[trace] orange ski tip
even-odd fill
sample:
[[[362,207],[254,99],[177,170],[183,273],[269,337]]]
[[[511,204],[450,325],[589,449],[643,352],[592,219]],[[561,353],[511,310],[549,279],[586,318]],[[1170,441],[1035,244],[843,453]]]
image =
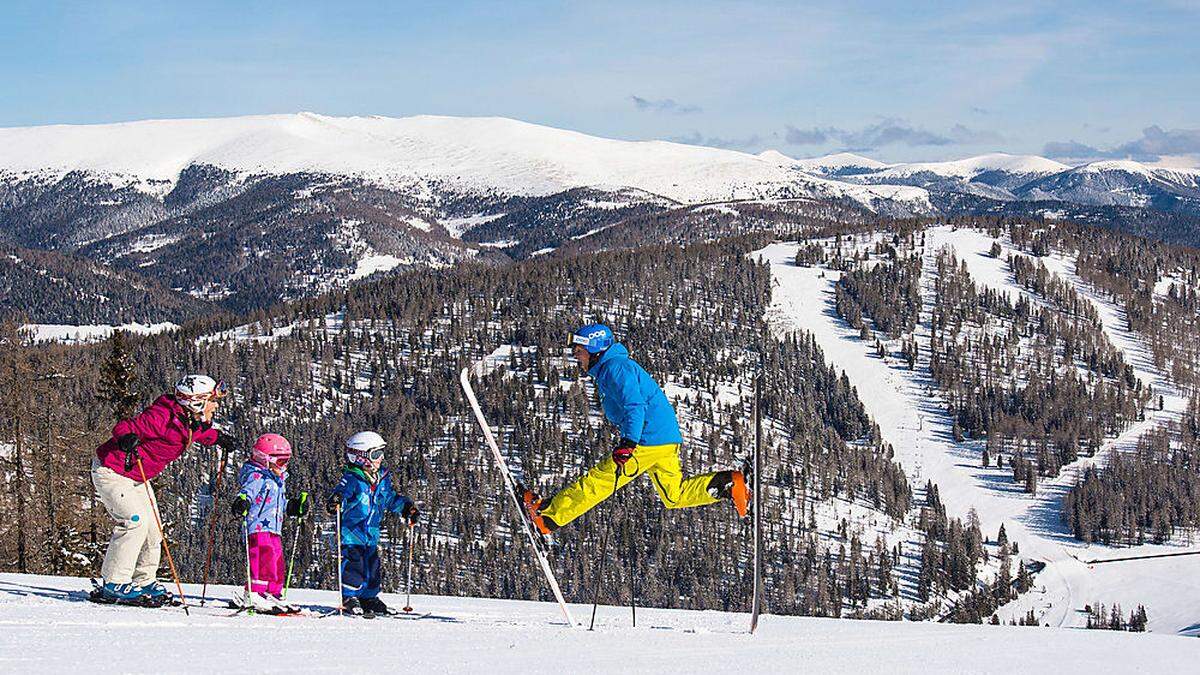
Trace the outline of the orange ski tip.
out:
[[[740,517],[746,517],[748,513],[750,497],[744,474],[740,471],[732,471],[732,477],[731,498],[736,509]]]

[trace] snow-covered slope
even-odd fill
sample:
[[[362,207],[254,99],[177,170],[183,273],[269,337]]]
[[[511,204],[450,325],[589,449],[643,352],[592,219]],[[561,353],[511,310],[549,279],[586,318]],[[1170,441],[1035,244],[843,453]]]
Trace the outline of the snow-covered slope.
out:
[[[416,117],[332,117],[309,113],[215,119],[159,120],[84,126],[65,125],[0,129],[0,170],[19,175],[60,175],[76,170],[104,176],[116,184],[136,186],[148,190],[165,190],[190,165],[210,165],[246,174],[316,173],[358,177],[392,187],[442,182],[466,189],[493,190],[512,195],[546,195],[577,187],[640,189],[681,202],[802,195],[808,187],[866,202],[875,192],[796,174],[777,164],[746,153],[660,141],[633,142],[607,139],[503,118]],[[923,193],[909,190],[902,196],[919,203]]]
[[[771,150],[762,153],[758,156],[785,166],[790,166],[809,173],[833,176],[847,174],[867,173],[886,169],[889,165],[879,161],[849,152],[837,153],[816,158],[800,159],[794,159],[776,151]]]
[[[821,267],[801,267],[793,264],[798,244],[774,244],[754,254],[770,264],[775,282],[771,311],[773,321],[782,331],[803,330],[811,332],[836,368],[843,369],[913,482],[915,489],[932,479],[949,510],[962,517],[974,508],[990,537],[1004,524],[1011,539],[1019,543],[1022,556],[1046,563],[1033,591],[1000,610],[1003,621],[1033,609],[1040,623],[1075,628],[1087,622],[1082,610],[1088,603],[1119,603],[1127,609],[1144,603],[1149,611],[1151,631],[1194,635],[1200,632],[1200,587],[1191,582],[1197,558],[1192,556],[1089,565],[1082,561],[1169,552],[1176,553],[1197,550],[1190,541],[1116,549],[1098,545],[1087,546],[1071,538],[1059,521],[1060,500],[1087,468],[1116,452],[1131,451],[1140,436],[1159,424],[1177,418],[1187,405],[1184,397],[1154,365],[1144,338],[1129,330],[1121,309],[1077,277],[1072,259],[1057,255],[1041,259],[1052,271],[1074,284],[1078,293],[1096,307],[1106,336],[1125,356],[1138,378],[1164,396],[1163,409],[1147,408],[1145,419],[1106,441],[1096,458],[1080,458],[1055,478],[1042,483],[1035,497],[1012,487],[1010,470],[979,465],[980,441],[954,442],[944,404],[933,393],[927,361],[910,371],[899,359],[885,360],[835,313],[833,288],[841,273]],[[1015,282],[1003,259],[1011,250],[1011,243],[978,230],[935,227],[925,231],[924,310],[914,336],[922,353],[928,355],[930,294],[937,250],[951,248],[978,284],[1011,296],[1035,297]],[[993,242],[1003,247],[999,259],[989,254]]]
[[[1043,157],[1026,155],[1012,155],[1004,153],[993,153],[954,161],[921,163],[911,163],[894,165],[880,171],[874,175],[886,178],[891,176],[900,177],[926,172],[944,176],[970,179],[986,172],[998,171],[1012,174],[1029,175],[1046,175],[1067,170],[1072,167]]]
[[[413,595],[414,618],[360,619],[332,616],[325,618],[230,617],[230,610],[210,604],[186,615],[179,609],[154,610],[93,605],[82,599],[88,582],[84,579],[3,574],[0,581],[0,660],[10,672],[67,672],[86,664],[87,672],[366,672],[370,671],[526,673],[532,671],[691,673],[731,672],[910,673],[1002,673],[1193,672],[1200,655],[1200,641],[1164,636],[1091,631],[764,616],[755,635],[749,635],[747,614],[638,608],[638,627],[631,626],[628,607],[600,607],[595,632],[565,626],[554,604]],[[291,599],[313,607],[329,608],[335,599],[332,591],[296,590]],[[229,598],[231,588],[212,586],[209,597]],[[385,600],[398,607],[404,604],[399,596],[385,594]],[[586,616],[591,607],[578,606],[576,616]]]
[[[1016,194],[1026,199],[1055,199],[1082,204],[1148,207],[1171,211],[1177,210],[1192,213],[1200,211],[1200,183],[1193,172],[1177,169],[1151,168],[1133,160],[1106,160],[1083,165],[1070,170],[1048,175],[1021,188]]]
[[[812,159],[794,160],[773,150],[759,155],[764,159],[818,176],[866,185],[885,184],[919,187],[934,193],[959,193],[1003,201],[1020,200],[1031,201],[1050,200],[1090,206],[1126,206],[1195,214],[1200,212],[1200,173],[1196,169],[1155,167],[1132,160],[1102,160],[1078,166],[1071,166],[1041,156],[994,153],[952,161],[885,164],[847,152]]]

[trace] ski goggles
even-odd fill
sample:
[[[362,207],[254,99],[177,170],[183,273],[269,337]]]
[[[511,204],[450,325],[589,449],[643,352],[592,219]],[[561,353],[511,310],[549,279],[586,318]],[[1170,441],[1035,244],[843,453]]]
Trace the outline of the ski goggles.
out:
[[[183,393],[176,391],[174,395],[177,400],[181,402],[204,401],[218,401],[224,398],[228,393],[228,389],[224,382],[220,381],[216,385],[212,391],[190,394]]]
[[[352,451],[353,452],[352,456],[362,460],[378,461],[383,459],[385,455],[385,447],[379,447],[377,448]]]

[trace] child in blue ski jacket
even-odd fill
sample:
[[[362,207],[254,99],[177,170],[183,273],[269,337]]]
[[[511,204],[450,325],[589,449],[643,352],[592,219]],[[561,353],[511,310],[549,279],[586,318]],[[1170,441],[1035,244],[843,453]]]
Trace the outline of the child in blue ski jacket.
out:
[[[386,443],[378,433],[368,431],[356,433],[345,442],[348,463],[338,484],[331,494],[328,509],[332,515],[340,510],[341,528],[342,584],[341,591],[344,610],[351,613],[387,613],[387,606],[379,599],[381,574],[378,550],[381,522],[386,512],[400,513],[411,526],[418,521],[419,511],[411,499],[396,492],[388,471],[381,467]]]

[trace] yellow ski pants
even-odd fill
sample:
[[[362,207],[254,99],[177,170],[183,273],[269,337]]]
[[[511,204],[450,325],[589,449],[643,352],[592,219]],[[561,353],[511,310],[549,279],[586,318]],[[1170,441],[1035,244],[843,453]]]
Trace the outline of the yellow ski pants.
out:
[[[614,494],[614,481],[617,488],[623,487],[644,473],[649,475],[664,506],[669,509],[703,506],[720,501],[708,493],[707,488],[715,472],[684,478],[680,463],[678,443],[665,445],[637,446],[619,478],[617,465],[611,457],[607,457],[581,477],[557,493],[540,513],[559,526],[566,525]]]

